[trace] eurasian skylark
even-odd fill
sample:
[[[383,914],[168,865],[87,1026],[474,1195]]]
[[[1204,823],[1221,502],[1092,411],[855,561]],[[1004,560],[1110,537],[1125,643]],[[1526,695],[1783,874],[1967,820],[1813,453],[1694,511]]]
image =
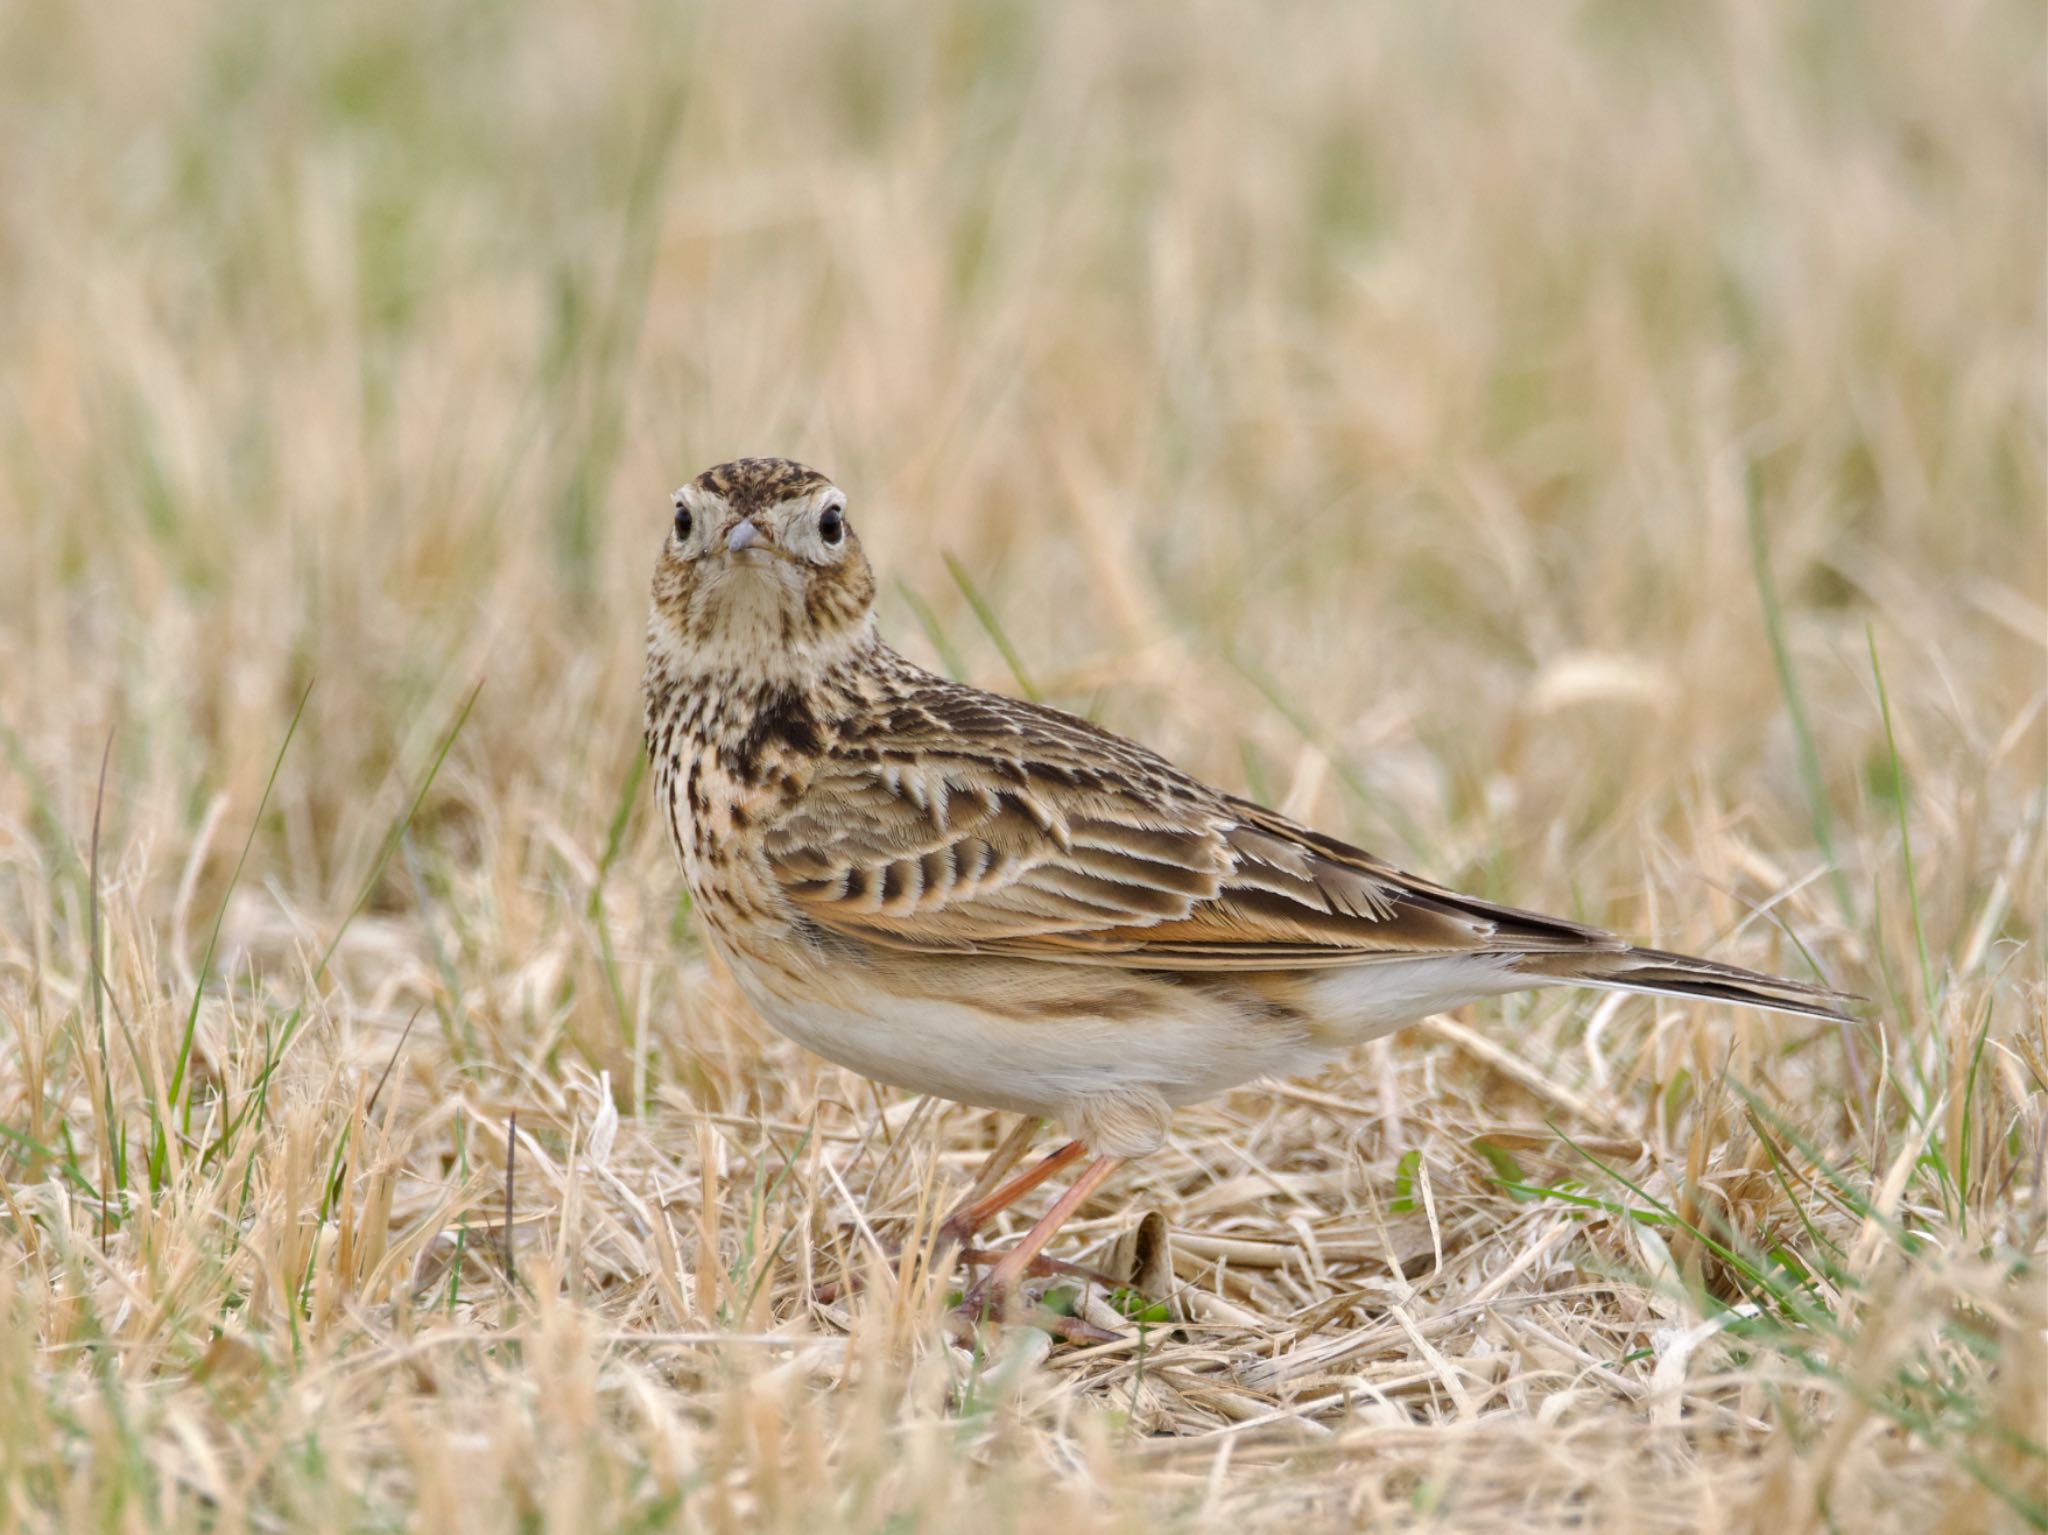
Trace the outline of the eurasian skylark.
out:
[[[655,577],[647,643],[645,732],[659,799],[705,929],[746,996],[769,1022],[814,1052],[879,1082],[1028,1116],[945,1230],[962,1242],[998,1210],[1090,1151],[1096,1160],[969,1296],[969,1310],[1012,1292],[1056,1228],[1120,1162],[1158,1147],[1173,1109],[1257,1078],[1294,1073],[1425,1016],[1505,992],[1561,984],[1676,995],[1827,1018],[1841,1017],[1842,994],[1693,957],[1638,947],[1599,929],[1462,895],[1188,775],[1147,749],[1067,713],[951,682],[906,661],[877,636],[873,576],[836,485],[786,459],[747,459],[712,468],[678,491]],[[1057,1119],[1074,1139],[1009,1184],[990,1187],[1021,1155],[1037,1118]]]

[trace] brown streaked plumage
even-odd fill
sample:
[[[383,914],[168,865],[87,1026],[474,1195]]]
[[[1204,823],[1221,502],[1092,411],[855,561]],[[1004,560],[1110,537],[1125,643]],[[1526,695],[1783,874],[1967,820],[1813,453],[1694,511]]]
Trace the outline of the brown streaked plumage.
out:
[[[1840,993],[1692,957],[1635,947],[1599,929],[1462,895],[1196,779],[1144,748],[1063,712],[953,683],[903,660],[874,631],[874,580],[835,485],[786,459],[745,459],[709,470],[675,494],[676,522],[658,560],[648,634],[645,729],[659,801],[709,937],[763,1016],[817,1053],[884,1083],[1064,1122],[1077,1144],[962,1210],[948,1229],[959,1238],[1086,1146],[1098,1154],[1079,1189],[1159,1144],[1172,1109],[1258,1077],[1296,1071],[1423,1016],[1503,992],[1564,983],[1694,997],[1827,1018],[1842,1017]],[[1079,1196],[1070,1194],[989,1277],[994,1293],[1013,1285]]]

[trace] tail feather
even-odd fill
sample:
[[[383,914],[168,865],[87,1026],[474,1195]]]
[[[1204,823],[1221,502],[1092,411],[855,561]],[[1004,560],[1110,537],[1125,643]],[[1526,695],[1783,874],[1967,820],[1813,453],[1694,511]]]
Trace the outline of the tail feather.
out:
[[[1642,993],[1713,1000],[1770,1011],[1841,1021],[1851,1017],[1846,1008],[1860,998],[1825,987],[1759,973],[1697,957],[1653,949],[1625,948],[1620,950],[1530,954],[1518,963],[1518,970],[1560,983]]]

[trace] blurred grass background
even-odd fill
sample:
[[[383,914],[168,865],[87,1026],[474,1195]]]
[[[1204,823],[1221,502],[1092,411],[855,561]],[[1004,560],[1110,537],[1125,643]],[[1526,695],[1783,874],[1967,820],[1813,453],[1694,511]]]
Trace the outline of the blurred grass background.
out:
[[[276,1205],[276,1241],[323,1274],[334,1198],[296,1207],[309,1168],[368,1135],[367,1090],[418,1015],[381,1121],[399,1205],[390,1240],[421,1250],[500,1193],[469,1176],[469,1140],[550,1120],[567,1148],[604,1072],[649,1174],[716,1183],[701,1161],[768,1156],[754,1121],[872,1123],[876,1098],[757,1031],[703,963],[636,771],[644,587],[674,484],[742,453],[794,455],[839,479],[884,581],[884,629],[915,657],[991,686],[1033,688],[1427,873],[1749,963],[1825,973],[1877,1002],[1854,1039],[1696,1013],[1626,1014],[1631,1061],[1611,1084],[1583,1002],[1481,1020],[1507,1049],[1616,1097],[1676,1158],[1729,1155],[1699,1084],[1729,1058],[1860,1187],[1880,1190],[1903,1134],[1932,1133],[1930,1242],[2009,1265],[1944,1297],[2038,1343],[2043,1115],[2044,652],[2048,652],[2043,21],[2029,4],[1040,5],[172,4],[13,6],[0,29],[0,1124],[0,1268],[13,1294],[0,1466],[8,1507],[108,1526],[447,1523],[542,1430],[488,1413],[505,1379],[550,1395],[546,1371],[498,1357],[462,1384],[488,1453],[420,1438],[421,1387],[334,1405],[308,1375],[385,1346],[403,1276],[335,1269],[358,1303],[325,1354],[300,1354],[302,1311],[245,1270],[251,1188]],[[1958,1400],[1991,1402],[1902,1454],[1787,1406],[1667,1481],[1705,1528],[1777,1497],[1810,1516],[1860,1481],[1874,1518],[2039,1520],[2037,1396],[2007,1401],[1995,1353]],[[1126,1476],[1108,1427],[1067,1438],[1075,1400],[1127,1411],[1117,1388],[1046,1388],[1011,1470],[848,1447],[826,1390],[824,1479],[765,1505],[755,1439],[729,1453],[734,1519],[943,1529],[999,1485],[1084,1522],[1244,1516],[1235,1474],[1180,1502]],[[192,1372],[227,1318],[255,1337],[272,1402],[327,1403],[323,1472],[248,1437]],[[1471,1063],[1407,1044],[1321,1086],[1410,1114],[1364,1143],[1339,1206],[1430,1138],[1431,1095]],[[695,1507],[642,1439],[587,1426],[586,1491],[602,1521]],[[1468,1521],[1558,1490],[1532,1469],[1527,1494],[1383,1491],[1403,1519]],[[573,1307],[536,1295],[540,1328],[626,1326],[577,1286],[568,1217],[547,1228]],[[469,1516],[576,1523],[566,1468]],[[1378,1474],[1365,1441],[1301,1482],[1328,1491]],[[682,1391],[673,1442],[752,1421],[725,1396],[707,1428]],[[1640,1410],[1620,1395],[1586,1421],[1625,1446]],[[1590,1470],[1570,1496],[1619,1498],[1655,1490]],[[720,1237],[683,1203],[676,1265]],[[938,1141],[979,1145],[988,1118],[948,1110]],[[95,882],[87,877],[101,753],[111,737]],[[848,1512],[855,1469],[901,1493]],[[92,1390],[83,1315],[117,1361]],[[777,1270],[772,1318],[802,1315],[795,1274]],[[1737,1478],[1718,1514],[1687,1479]],[[685,1284],[670,1331],[704,1323]]]

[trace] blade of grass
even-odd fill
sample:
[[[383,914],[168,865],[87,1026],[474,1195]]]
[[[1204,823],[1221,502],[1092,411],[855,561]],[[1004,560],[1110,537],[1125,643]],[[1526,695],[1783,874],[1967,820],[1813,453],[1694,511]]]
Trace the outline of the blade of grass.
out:
[[[99,859],[105,791],[114,732],[110,727],[105,744],[96,787],[88,872],[88,916],[92,1009],[100,1042],[107,1123],[112,1127],[114,1115],[111,1091],[111,1059],[105,1012],[110,1005],[123,1037],[139,1084],[144,1088],[154,1139],[162,1139],[162,1121],[159,1102],[151,1087],[150,1076],[129,1020],[107,984],[101,955],[104,947]],[[128,1140],[124,1130],[115,1142],[118,1149],[115,1184],[120,1193],[123,1218],[128,1214]],[[152,1178],[150,1191],[154,1194],[158,1183]]]
[[[1785,636],[1783,617],[1771,567],[1755,467],[1750,465],[1746,490],[1749,530],[1755,578],[1761,602],[1767,637],[1794,736],[1799,768],[1809,807],[1810,821],[1815,841],[1829,869],[1831,884],[1845,921],[1854,926],[1856,917],[1853,894],[1835,853],[1832,813],[1827,797],[1814,737]]]
[[[311,979],[317,984],[352,924],[368,904],[385,869],[423,804],[448,754],[465,725],[484,684],[480,678],[466,698],[452,726],[442,740],[418,788],[400,817],[385,838],[378,854],[350,910],[336,930],[314,968]]]
[[[956,681],[964,680],[967,674],[963,659],[945,631],[934,610],[919,594],[899,579],[893,582],[894,590],[909,609],[936,653],[947,676]]]
[[[1386,821],[1417,855],[1434,862],[1434,850],[1416,822],[1395,802],[1372,787],[1345,754],[1339,751],[1316,722],[1284,695],[1273,679],[1233,645],[1225,647],[1224,660],[1257,690],[1303,739],[1323,753],[1346,790],[1372,814]]]
[[[1673,1221],[1752,1286],[1770,1297],[1779,1307],[1807,1327],[1832,1334],[1840,1331],[1837,1323],[1794,1287],[1785,1285],[1771,1273],[1762,1254],[1740,1252],[1680,1214],[1616,1168],[1611,1167],[1553,1123],[1550,1128],[1561,1140],[1583,1159]]]
[[[319,1222],[324,1225],[341,1199],[345,1160],[352,1128],[345,1123],[336,1143],[318,1216]],[[423,1004],[411,1014],[362,1111],[362,1121],[366,1126],[388,1079],[420,1014],[425,1009]],[[312,1274],[310,1261],[304,1284],[310,1285]]]
[[[794,1149],[784,1159],[783,1166],[764,1192],[757,1178],[753,1214],[745,1246],[745,1261],[751,1267],[753,1246],[752,1231],[765,1221],[767,1209],[779,1196],[811,1141],[816,1125],[807,1126]],[[734,1321],[741,1324],[751,1313],[759,1295],[780,1255],[797,1228],[793,1224],[785,1229],[752,1279],[746,1301]]]
[[[645,329],[643,323],[658,252],[663,198],[672,185],[667,173],[682,128],[686,93],[671,81],[658,95],[651,120],[631,159],[613,250],[616,254],[608,301],[597,322],[585,381],[588,404],[559,503],[558,531],[569,585],[580,595],[588,595],[594,583],[597,520],[630,414],[620,406]]]
[[[607,916],[604,895],[608,876],[622,846],[647,763],[646,753],[635,751],[609,825],[606,843],[584,912],[595,933],[607,990],[629,1058],[637,1065],[633,1102],[644,1113],[645,1086],[639,1066],[643,1059],[639,1046],[638,1032],[627,1003]]]
[[[28,789],[31,812],[38,829],[41,844],[51,851],[56,860],[77,875],[84,875],[86,871],[77,856],[74,843],[54,805],[48,785],[33,766],[17,733],[4,720],[0,720],[0,743],[5,745],[11,765]]]
[[[1959,1145],[1957,1151],[1958,1218],[1960,1230],[1967,1236],[1969,1212],[1968,1194],[1971,1171],[1970,1160],[1975,1100],[1983,1054],[1991,1026],[1991,1006],[1987,996],[1983,1009],[1983,1022],[1977,1032],[1964,1085],[1958,1134]]]
[[[451,1316],[459,1304],[461,1273],[466,1256],[469,1204],[466,1198],[461,1204],[454,1252],[450,1263],[447,1308]],[[459,1188],[466,1188],[471,1173],[467,1153],[467,1120],[459,1103],[453,1115],[452,1131],[455,1148]]]
[[[354,902],[309,975],[310,984],[317,985],[354,920],[367,905],[394,851],[399,847],[470,714],[483,685],[481,679],[466,697],[458,716],[440,744],[414,795],[383,841],[377,857]],[[286,1015],[273,1047],[266,1041],[266,1061],[243,1106],[204,1155],[223,1154],[252,1116],[259,1127],[264,1122],[269,1084],[306,1016],[308,1004],[302,1001]]]
[[[75,1187],[89,1199],[97,1203],[103,1199],[100,1192],[78,1166],[74,1150],[67,1154],[61,1153],[57,1148],[40,1143],[25,1133],[0,1122],[0,1136],[13,1142],[35,1157],[47,1161]],[[68,1137],[68,1125],[59,1127],[65,1129]]]
[[[420,912],[419,929],[427,945],[449,1003],[445,1005],[439,995],[432,1000],[452,1062],[458,1071],[467,1071],[476,1052],[469,1014],[464,999],[466,988],[442,938],[438,921],[438,898],[416,856],[412,837],[401,837],[400,851]]]
[[[509,1284],[516,1288],[519,1282],[513,1248],[517,1132],[517,1112],[512,1110],[507,1116],[506,1137],[507,1141],[504,1178],[504,1198],[502,1256],[506,1276]]]
[[[1899,758],[1888,694],[1871,625],[1866,624],[1866,638],[1883,721],[1904,870],[1925,1002],[1931,1019],[1936,1005],[1936,989],[1920,900],[1908,814],[1908,788]]]
[[[943,557],[949,572],[979,621],[1002,655],[1023,695],[1032,702],[1041,702],[1041,695],[1027,674],[1021,658],[1000,622],[992,606],[981,593],[957,558],[947,551]]]
[[[217,947],[229,900],[237,887],[276,784],[283,761],[303,717],[314,684],[309,680],[299,699],[274,759],[233,871],[214,916],[197,973],[192,1000],[187,1013],[168,1094],[171,1105],[179,1106],[191,1055],[204,988]],[[191,1129],[191,1103],[188,1097],[183,1101],[180,1117],[180,1132],[189,1136]],[[152,1147],[152,1167],[156,1167],[163,1148]]]
[[[108,1220],[104,1184],[110,1182],[119,1190],[125,1203],[127,1178],[125,1166],[115,1162],[116,1123],[111,1081],[112,1063],[105,1016],[105,990],[101,964],[101,924],[99,856],[104,791],[114,737],[110,728],[104,747],[99,772],[91,831],[88,868],[88,928],[91,1010],[100,1048],[104,1121],[104,1133],[108,1142],[100,1212],[100,1240],[103,1251],[106,1245]]]

